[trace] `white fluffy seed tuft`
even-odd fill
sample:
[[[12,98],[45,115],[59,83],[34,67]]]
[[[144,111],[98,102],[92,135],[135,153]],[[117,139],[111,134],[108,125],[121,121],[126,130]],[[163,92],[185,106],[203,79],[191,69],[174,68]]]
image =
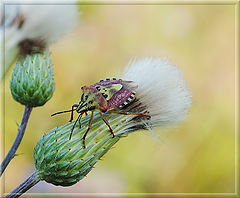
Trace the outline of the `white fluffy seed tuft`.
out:
[[[130,80],[135,82],[139,85],[136,91],[136,95],[143,105],[146,105],[148,111],[151,117],[150,121],[144,121],[145,126],[164,126],[174,124],[184,120],[186,116],[188,108],[191,106],[191,97],[185,82],[182,74],[180,70],[166,59],[154,58],[143,58],[145,59],[135,60],[130,62],[127,67],[122,79]]]
[[[68,32],[76,25],[78,13],[76,5],[38,5],[30,4],[32,5],[21,4],[16,5],[6,5],[5,8],[4,25],[6,34],[11,33],[11,38],[14,42],[18,43],[26,39],[39,39],[43,41],[48,44],[56,41],[62,36]]]
[[[49,5],[27,4],[6,4],[4,7],[4,12],[0,13],[0,34],[5,35],[0,37],[0,44],[4,44],[4,48],[5,54],[2,50],[0,53],[0,80],[5,74],[5,73],[12,64],[19,54],[25,55],[31,53],[35,50],[42,51],[50,44],[60,39],[64,35],[75,27],[78,22],[78,9],[77,5]],[[4,65],[1,64],[4,62]]]

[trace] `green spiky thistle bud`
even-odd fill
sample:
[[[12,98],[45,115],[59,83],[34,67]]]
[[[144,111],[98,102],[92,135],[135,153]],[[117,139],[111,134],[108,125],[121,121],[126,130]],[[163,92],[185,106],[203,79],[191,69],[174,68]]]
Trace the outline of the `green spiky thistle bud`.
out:
[[[54,91],[54,77],[52,64],[49,52],[45,51],[42,55],[41,53],[29,55],[20,59],[17,63],[15,68],[12,74],[12,78],[10,84],[11,92],[14,99],[20,103],[27,106],[32,107],[41,106],[45,104],[52,96]]]
[[[35,164],[39,177],[43,180],[56,185],[69,186],[74,184],[86,176],[97,162],[119,139],[125,135],[128,127],[127,122],[132,119],[132,116],[114,115],[110,115],[106,116],[116,136],[113,138],[107,126],[103,122],[102,118],[95,112],[95,119],[90,131],[86,139],[86,148],[83,147],[82,138],[88,126],[89,116],[87,116],[81,119],[81,129],[79,123],[75,126],[71,140],[70,135],[74,122],[69,123],[53,129],[44,135],[42,137],[36,145],[34,154]]]

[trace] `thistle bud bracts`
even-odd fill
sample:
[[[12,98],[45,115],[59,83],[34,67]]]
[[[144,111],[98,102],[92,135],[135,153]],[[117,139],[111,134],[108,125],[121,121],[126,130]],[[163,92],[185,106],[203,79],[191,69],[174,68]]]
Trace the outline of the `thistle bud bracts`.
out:
[[[50,55],[47,51],[43,54],[35,54],[29,55],[23,58],[18,61],[14,70],[12,74],[12,78],[10,84],[11,92],[14,99],[20,103],[27,106],[32,107],[41,106],[45,104],[52,96],[54,91],[54,77],[52,65]]]
[[[86,148],[83,148],[82,138],[88,127],[89,115],[81,119],[81,129],[78,122],[76,125],[70,140],[69,138],[74,122],[68,123],[60,127],[54,128],[42,137],[35,148],[34,156],[36,168],[41,178],[46,181],[55,185],[69,186],[74,184],[85,177],[92,169],[97,162],[124,134],[127,125],[126,124],[133,116],[125,116],[119,115],[115,116],[111,115],[109,122],[116,135],[114,138],[112,136],[107,126],[103,122],[98,113],[95,113],[95,117],[94,122],[86,138]]]

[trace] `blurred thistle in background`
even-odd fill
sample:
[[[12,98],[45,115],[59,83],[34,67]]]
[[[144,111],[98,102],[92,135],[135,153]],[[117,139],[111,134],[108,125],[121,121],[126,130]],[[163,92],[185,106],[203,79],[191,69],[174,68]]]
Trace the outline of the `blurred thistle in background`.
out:
[[[16,4],[18,5],[10,4],[5,4],[4,7],[4,13],[0,13],[0,22],[1,20],[0,29],[1,37],[0,44],[3,45],[4,43],[4,48],[5,52],[0,54],[0,59],[1,79],[4,75],[6,71],[7,72],[10,65],[12,64],[19,54],[24,55],[38,52],[42,52],[48,45],[56,41],[66,33],[76,26],[77,22],[77,16],[78,14],[77,7],[73,5],[66,6],[62,5],[54,6],[56,5],[38,5]],[[3,62],[3,57],[5,54],[4,63]]]

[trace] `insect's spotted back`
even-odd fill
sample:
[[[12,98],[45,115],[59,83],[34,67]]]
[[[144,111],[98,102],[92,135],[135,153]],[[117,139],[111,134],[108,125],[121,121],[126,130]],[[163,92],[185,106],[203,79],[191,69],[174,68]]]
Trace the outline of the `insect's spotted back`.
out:
[[[102,85],[96,86],[96,88],[98,91],[98,92],[102,94],[104,98],[108,101],[111,99],[114,94],[120,90],[121,90],[122,86],[121,84],[113,84],[109,86],[100,86]]]
[[[123,108],[127,105],[134,101],[135,97],[135,89],[138,87],[131,81],[127,81],[120,79],[112,78],[108,78],[104,80],[102,80],[92,85],[81,87],[82,91],[83,91],[77,112],[81,112],[89,110],[98,110],[104,112],[115,109],[119,108]]]
[[[107,110],[109,110],[117,108],[122,108],[134,101],[135,97],[135,91],[137,87],[137,86],[134,82],[130,81],[126,81],[121,79],[112,78],[108,78],[92,85],[94,87],[98,90],[98,94],[99,93],[104,97],[107,102]]]

